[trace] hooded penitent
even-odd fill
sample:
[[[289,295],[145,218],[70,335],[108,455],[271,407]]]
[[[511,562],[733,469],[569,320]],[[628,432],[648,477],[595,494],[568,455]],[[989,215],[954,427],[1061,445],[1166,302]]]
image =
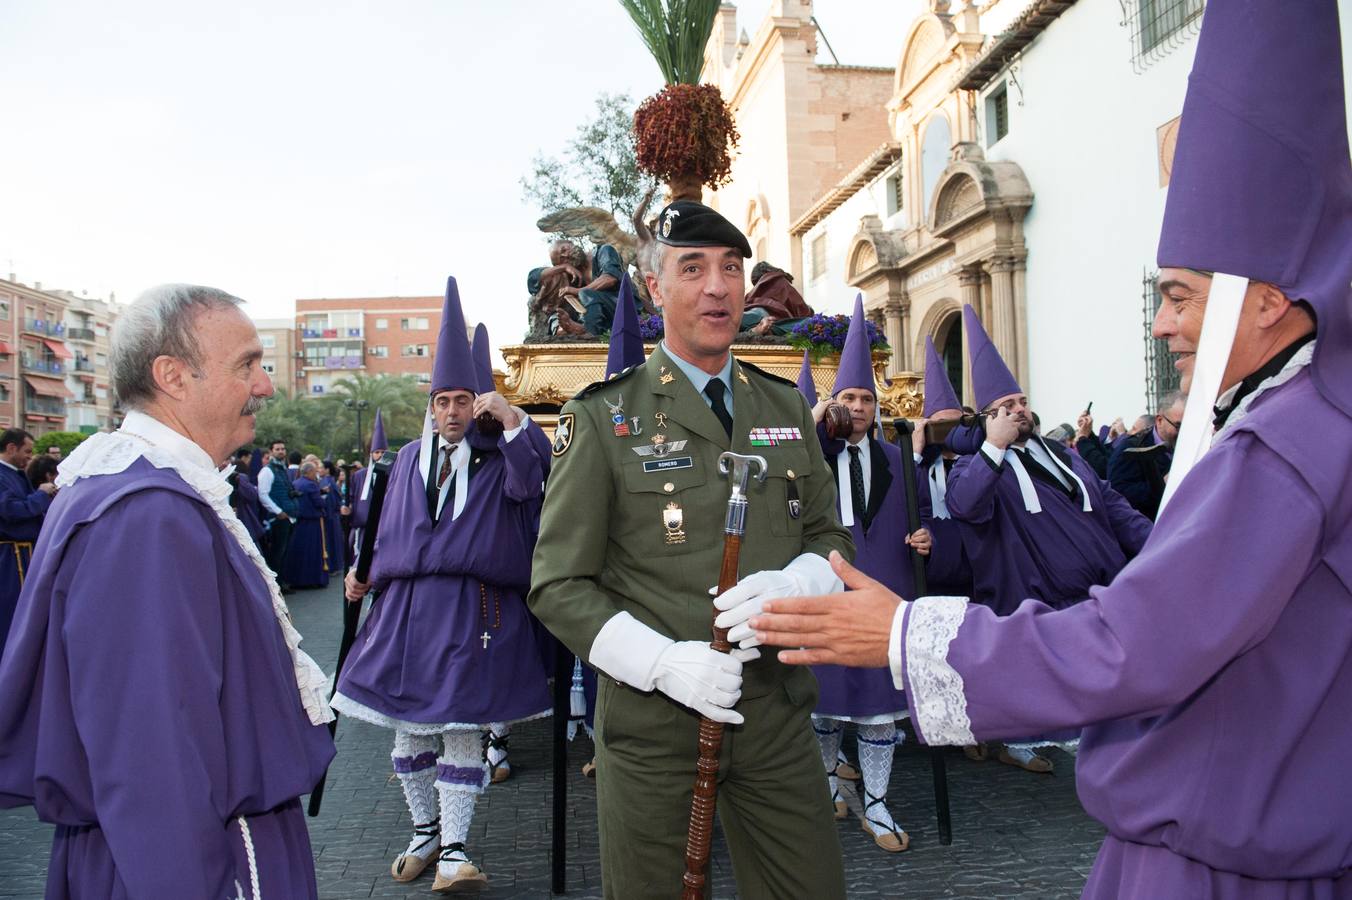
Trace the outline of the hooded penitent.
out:
[[[479,393],[479,382],[471,354],[456,278],[448,276],[440,331],[438,339],[429,394],[434,395],[440,391],[458,389]]]
[[[1218,335],[1219,353],[1207,354],[1208,330],[1221,327],[1221,316],[1214,315],[1222,274],[1274,284],[1291,300],[1308,302],[1318,320],[1312,374],[1317,389],[1331,403],[1352,416],[1352,193],[1337,4],[1331,0],[1294,4],[1236,0],[1208,6],[1183,109],[1157,257],[1158,265],[1218,273],[1199,348],[1193,384],[1197,410],[1190,404],[1168,493],[1210,442],[1209,400],[1200,389],[1217,387],[1227,362],[1229,335]],[[1237,288],[1231,293],[1231,317],[1237,316]]]
[[[946,368],[931,339],[926,337],[926,365],[924,383],[924,401],[922,415],[927,418],[940,411],[961,409],[961,405],[949,380]]]
[[[863,306],[862,294],[856,296],[854,309],[846,339],[841,355],[837,376],[832,389],[833,396],[848,388],[865,389],[877,395],[872,362],[872,358]]]
[[[370,446],[370,451],[383,451],[388,449],[388,442],[385,434],[381,409],[376,410]]]
[[[621,277],[616,309],[611,330],[605,373],[606,378],[643,362],[645,358],[644,346],[639,329],[632,284],[627,274]]]
[[[1002,397],[1024,393],[982,326],[973,308],[969,305],[963,305],[964,326],[967,330],[969,356],[973,389],[977,409],[983,410]]]

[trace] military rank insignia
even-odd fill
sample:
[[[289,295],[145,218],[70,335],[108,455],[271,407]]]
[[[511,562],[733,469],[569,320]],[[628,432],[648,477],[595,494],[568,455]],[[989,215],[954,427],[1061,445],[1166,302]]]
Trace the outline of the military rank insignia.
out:
[[[603,398],[610,411],[614,435],[618,437],[625,437],[630,436],[631,432],[622,407],[623,399],[621,394],[614,403],[607,398]]]
[[[749,442],[752,446],[776,446],[781,443],[792,441],[801,441],[802,437],[800,429],[796,427],[759,427],[750,429]]]
[[[558,457],[564,454],[570,446],[573,432],[574,414],[570,413],[565,413],[560,415],[557,423],[552,451],[553,457]]]

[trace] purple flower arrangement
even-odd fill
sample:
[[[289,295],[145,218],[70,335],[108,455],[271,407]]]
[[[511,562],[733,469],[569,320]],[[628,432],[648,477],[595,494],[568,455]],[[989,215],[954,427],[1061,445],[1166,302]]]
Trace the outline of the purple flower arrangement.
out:
[[[661,339],[664,335],[664,322],[662,317],[659,313],[650,315],[641,315],[639,319],[639,332],[642,339],[646,342],[653,342]]]
[[[847,337],[851,316],[843,314],[837,315],[816,314],[794,325],[790,331],[788,343],[795,348],[808,350],[814,362],[829,353],[838,353],[842,351]],[[871,350],[887,349],[888,344],[881,331],[870,321],[865,320],[865,327]]]

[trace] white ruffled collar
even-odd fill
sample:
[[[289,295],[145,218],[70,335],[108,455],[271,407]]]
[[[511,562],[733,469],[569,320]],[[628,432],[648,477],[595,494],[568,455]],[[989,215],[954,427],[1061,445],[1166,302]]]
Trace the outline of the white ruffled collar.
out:
[[[245,527],[229,503],[231,488],[226,478],[232,468],[217,469],[206,452],[196,444],[144,413],[134,411],[128,413],[121,430],[111,433],[97,433],[86,439],[60,465],[56,486],[66,487],[83,478],[121,473],[137,460],[144,458],[157,468],[172,470],[211,506],[224,526],[258,570],[268,588],[272,607],[291,657],[300,698],[311,723],[317,725],[333,721],[335,717],[328,703],[329,681],[315,661],[299,648],[302,637],[292,624],[289,612],[277,586],[275,575],[265,562]]]

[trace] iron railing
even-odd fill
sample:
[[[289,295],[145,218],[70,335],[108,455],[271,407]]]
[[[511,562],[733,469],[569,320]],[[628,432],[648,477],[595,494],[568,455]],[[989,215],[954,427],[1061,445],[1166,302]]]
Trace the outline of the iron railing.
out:
[[[1123,16],[1122,25],[1128,29],[1132,46],[1132,64],[1135,71],[1140,72],[1197,34],[1199,30],[1206,0],[1119,0]]]

